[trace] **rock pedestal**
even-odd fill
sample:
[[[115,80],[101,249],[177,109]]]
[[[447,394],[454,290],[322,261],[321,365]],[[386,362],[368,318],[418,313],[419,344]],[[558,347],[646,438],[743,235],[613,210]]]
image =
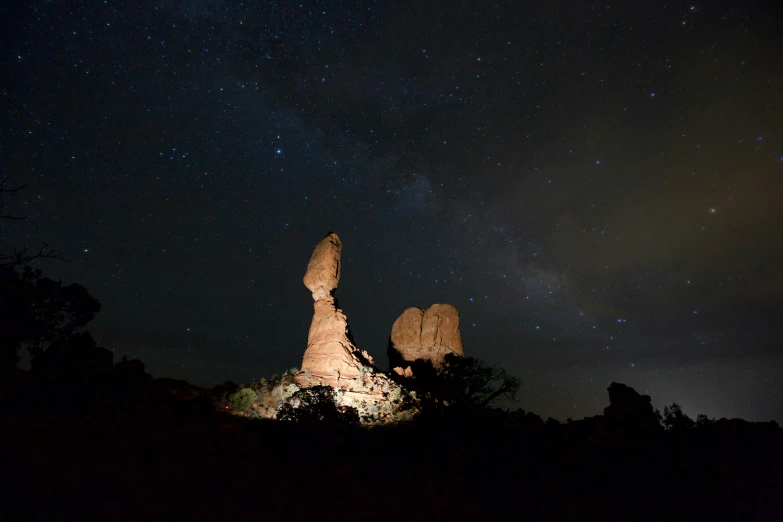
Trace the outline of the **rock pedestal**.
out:
[[[301,366],[300,376],[307,375],[310,381],[337,386],[340,381],[355,379],[363,366],[373,366],[372,358],[357,349],[348,337],[348,326],[345,314],[337,307],[334,296],[340,277],[340,260],[342,244],[336,233],[330,233],[318,243],[312,254],[303,280],[305,285],[312,293],[314,301],[314,312],[308,336],[308,343]]]

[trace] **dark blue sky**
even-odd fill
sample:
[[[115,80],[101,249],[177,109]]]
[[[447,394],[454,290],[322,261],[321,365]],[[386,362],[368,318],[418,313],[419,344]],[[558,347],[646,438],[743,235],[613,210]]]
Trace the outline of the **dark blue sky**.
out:
[[[522,378],[521,406],[545,416],[576,418],[601,412],[609,382],[618,380],[652,396],[656,407],[676,400],[690,414],[783,420],[782,256],[783,130],[783,20],[779,2],[658,3],[448,2],[271,2],[257,3],[174,1],[135,5],[120,2],[53,3],[32,1],[3,4],[1,169],[28,187],[8,204],[30,218],[4,227],[1,248],[48,243],[69,250],[70,263],[41,263],[44,274],[85,285],[104,307],[89,328],[103,346],[144,361],[155,375],[185,378],[199,384],[256,379],[300,364],[313,303],[301,281],[312,247],[331,229],[343,239],[343,275],[337,295],[356,339],[385,368],[387,339],[394,319],[406,308],[447,301],[460,309],[466,353],[504,366]]]

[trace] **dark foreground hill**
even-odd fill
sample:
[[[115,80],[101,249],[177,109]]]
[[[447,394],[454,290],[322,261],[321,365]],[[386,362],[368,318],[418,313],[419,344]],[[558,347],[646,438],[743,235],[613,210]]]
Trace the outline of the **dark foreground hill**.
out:
[[[149,383],[117,383],[56,385],[49,381],[6,384],[3,394],[0,521],[126,521],[391,520],[715,520],[760,521],[783,520],[783,432],[776,424],[721,420],[680,429],[663,430],[608,408],[606,415],[566,424],[545,422],[531,413],[484,410],[423,415],[411,423],[371,428],[256,420],[216,413],[209,402],[196,399],[185,401]]]

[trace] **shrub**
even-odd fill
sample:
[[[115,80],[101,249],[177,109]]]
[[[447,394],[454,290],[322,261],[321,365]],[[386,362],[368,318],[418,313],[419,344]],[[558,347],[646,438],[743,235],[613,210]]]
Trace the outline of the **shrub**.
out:
[[[258,398],[256,392],[249,388],[242,388],[229,396],[228,403],[230,409],[236,411],[245,411],[249,410],[251,406]]]
[[[296,391],[289,402],[285,403],[278,411],[277,418],[281,420],[302,423],[323,422],[333,424],[357,424],[359,420],[357,409],[339,406],[335,403],[335,392],[330,386],[316,386]]]
[[[358,378],[363,379],[365,375],[371,375],[374,373],[374,369],[372,367],[368,366],[362,366],[362,367],[358,369]]]
[[[378,420],[380,413],[380,409],[378,404],[374,403],[366,404],[365,411],[366,413],[365,418],[369,420]]]
[[[273,398],[278,402],[278,405],[282,405],[288,401],[299,389],[297,385],[292,383],[288,384],[281,383],[273,388],[272,393]]]

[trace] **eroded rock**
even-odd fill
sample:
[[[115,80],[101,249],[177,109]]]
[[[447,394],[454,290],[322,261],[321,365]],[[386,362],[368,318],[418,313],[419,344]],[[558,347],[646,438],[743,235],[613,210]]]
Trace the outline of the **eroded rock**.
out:
[[[312,292],[314,300],[318,301],[330,295],[338,286],[340,275],[340,261],[342,244],[336,233],[330,233],[315,246],[309,262],[303,281],[306,287]]]
[[[310,259],[303,281],[312,294],[314,301],[314,312],[308,336],[308,343],[300,370],[293,378],[299,387],[326,385],[335,389],[335,400],[338,405],[357,408],[363,423],[387,422],[409,418],[417,413],[415,394],[409,393],[398,383],[376,370],[373,360],[366,351],[360,351],[353,343],[350,336],[346,316],[337,305],[334,295],[339,282],[341,270],[340,260],[342,244],[337,234],[330,233],[316,245]],[[445,337],[437,332],[443,329],[437,326],[440,320],[436,318],[434,338]],[[419,310],[418,333],[420,337],[423,312]],[[443,332],[450,332],[451,322],[447,322]],[[277,411],[267,406],[267,412]],[[408,367],[406,375],[412,375]]]
[[[422,341],[421,342],[422,326],[422,322],[424,315],[424,311],[419,308],[413,307],[405,310],[397,319],[393,324],[391,334],[391,339],[395,349],[402,353],[412,353],[421,351]]]
[[[399,367],[400,371],[394,368],[395,372],[401,375],[409,373],[408,369],[401,369],[408,363],[419,360],[423,360],[436,365],[442,362],[446,354],[453,353],[463,356],[464,350],[459,329],[459,314],[455,307],[447,304],[434,304],[426,312],[418,308],[407,308],[394,323],[392,329],[388,354],[391,367]]]
[[[409,378],[413,377],[413,373],[411,368],[412,367],[408,366],[407,367],[403,369],[402,367],[396,367],[392,368],[392,371],[396,374],[401,377]]]
[[[433,304],[424,314],[422,321],[421,343],[424,350],[430,349],[434,358],[441,358],[448,353],[454,353],[463,357],[464,351],[459,328],[459,314],[456,308],[448,304]]]
[[[343,312],[337,307],[334,296],[340,277],[340,260],[342,244],[336,233],[330,233],[317,244],[310,259],[303,281],[305,285],[312,293],[314,301],[314,312],[308,336],[308,345],[303,357],[300,374],[307,374],[310,381],[336,386],[341,380],[350,380],[356,378],[360,369],[373,364],[371,359],[360,352],[349,339],[347,318]]]
[[[650,396],[640,394],[630,387],[620,383],[612,382],[608,389],[610,405],[604,408],[604,417],[609,421],[630,424],[639,423],[653,425],[657,426],[658,422],[653,409]]]

